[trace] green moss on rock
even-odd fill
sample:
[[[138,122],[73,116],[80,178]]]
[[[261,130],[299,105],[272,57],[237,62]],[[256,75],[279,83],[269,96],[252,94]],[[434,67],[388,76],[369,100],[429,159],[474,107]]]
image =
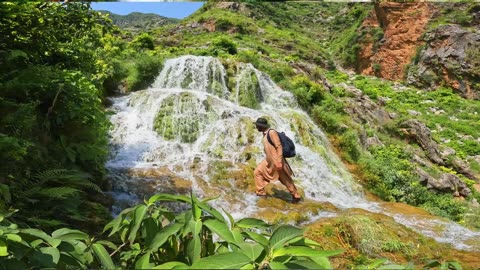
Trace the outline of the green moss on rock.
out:
[[[172,140],[176,139],[184,143],[194,143],[198,138],[201,131],[211,117],[212,119],[211,104],[211,100],[200,100],[199,98],[188,92],[184,92],[177,95],[172,95],[164,99],[160,105],[160,108],[154,120],[154,128],[160,136],[167,140]]]

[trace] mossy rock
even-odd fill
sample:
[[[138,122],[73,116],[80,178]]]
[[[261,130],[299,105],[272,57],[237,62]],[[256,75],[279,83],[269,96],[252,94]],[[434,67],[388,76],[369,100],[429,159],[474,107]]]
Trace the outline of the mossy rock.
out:
[[[311,216],[317,215],[322,211],[337,211],[336,207],[330,203],[326,202],[318,202],[306,200],[298,204],[293,204],[290,202],[291,196],[287,190],[282,186],[281,188],[279,182],[266,187],[266,191],[268,195],[266,198],[259,198],[257,202],[257,207],[262,208],[256,213],[256,218],[264,220],[272,224],[292,224],[297,226],[310,220]],[[299,194],[303,194],[303,190],[299,190]]]
[[[259,81],[256,74],[253,69],[251,70],[247,70],[247,75],[243,75],[239,79],[237,75],[237,80],[238,102],[239,105],[250,108],[255,109],[259,108],[260,103],[263,99]]]
[[[202,100],[191,93],[187,92],[181,92],[183,93],[168,96],[161,102],[159,111],[158,111],[154,121],[154,128],[160,136],[167,140],[178,140],[184,143],[194,143],[198,138],[202,129],[206,126],[208,122],[216,119],[215,113],[212,110],[212,100],[208,99]]]
[[[449,261],[459,262],[466,269],[476,269],[480,263],[480,252],[458,251],[447,244],[438,243],[434,240],[418,233],[398,223],[391,217],[381,214],[373,213],[360,209],[347,209],[337,217],[322,219],[306,226],[305,236],[318,242],[324,250],[342,249],[345,253],[329,258],[334,269],[350,269],[361,264],[366,265],[379,258],[387,258],[390,262],[403,265],[413,262],[416,267],[420,267],[426,264],[428,260]]]

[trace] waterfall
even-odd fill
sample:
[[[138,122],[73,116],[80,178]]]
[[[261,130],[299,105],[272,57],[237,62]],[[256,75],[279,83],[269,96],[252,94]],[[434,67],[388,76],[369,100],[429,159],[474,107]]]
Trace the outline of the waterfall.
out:
[[[307,200],[330,203],[339,208],[361,208],[381,213],[382,207],[365,199],[360,185],[356,183],[332,150],[325,135],[299,107],[291,93],[280,88],[265,74],[256,69],[250,64],[229,64],[229,73],[219,60],[212,57],[184,56],[167,60],[160,74],[150,88],[112,99],[111,157],[106,165],[112,182],[116,213],[127,205],[158,192],[186,192],[190,190],[201,197],[219,197],[211,203],[220,209],[225,209],[236,218],[251,216],[261,210],[256,203],[258,199],[252,191],[254,168],[264,157],[261,141],[262,137],[253,124],[257,117],[266,117],[274,128],[287,134],[296,144],[297,156],[288,160],[295,173],[294,181],[298,188],[302,189]],[[419,227],[409,218],[395,217],[399,222],[428,234],[432,229]],[[432,235],[439,241],[451,241],[451,235]],[[479,236],[465,229],[461,232],[475,238]],[[333,214],[321,213],[316,218]]]

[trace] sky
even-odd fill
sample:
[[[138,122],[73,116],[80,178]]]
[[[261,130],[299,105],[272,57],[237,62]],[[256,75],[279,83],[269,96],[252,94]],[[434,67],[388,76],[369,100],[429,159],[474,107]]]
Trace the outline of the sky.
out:
[[[182,19],[188,16],[193,13],[201,7],[205,2],[159,2],[158,0],[152,1],[154,0],[148,1],[143,0],[141,1],[131,1],[109,2],[91,2],[92,9],[97,10],[106,10],[119,15],[126,15],[132,12],[151,13],[157,14],[166,17],[173,18]]]

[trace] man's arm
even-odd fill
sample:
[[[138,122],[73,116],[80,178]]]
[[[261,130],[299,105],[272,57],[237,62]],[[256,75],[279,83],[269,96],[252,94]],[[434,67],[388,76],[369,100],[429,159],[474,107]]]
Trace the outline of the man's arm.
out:
[[[275,155],[273,158],[274,164],[275,162],[275,167],[279,170],[283,168],[283,161],[282,163],[283,157],[283,148],[278,134],[277,131],[273,130],[270,131],[273,131],[269,133],[274,147],[275,147],[276,151]]]

